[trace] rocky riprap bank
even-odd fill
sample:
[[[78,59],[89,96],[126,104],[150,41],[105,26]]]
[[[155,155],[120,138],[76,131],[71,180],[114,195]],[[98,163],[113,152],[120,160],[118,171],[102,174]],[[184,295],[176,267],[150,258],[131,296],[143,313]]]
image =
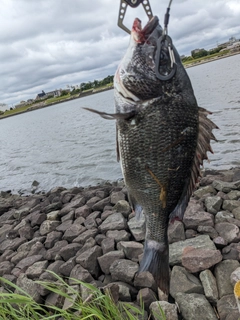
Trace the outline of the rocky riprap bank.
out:
[[[58,187],[45,194],[34,194],[27,196],[13,195],[9,192],[1,192],[0,203],[0,275],[14,283],[34,297],[36,301],[68,308],[70,302],[59,299],[58,295],[48,291],[34,281],[39,280],[57,281],[47,270],[53,271],[71,283],[68,277],[76,278],[101,288],[108,286],[116,300],[138,303],[141,296],[145,304],[146,320],[149,313],[156,308],[156,285],[151,275],[147,272],[137,275],[140,260],[142,256],[145,231],[144,219],[137,220],[129,206],[126,189],[120,182],[96,187],[67,189]],[[198,189],[194,192],[182,222],[176,221],[169,226],[171,280],[170,289],[170,303],[161,300],[161,305],[166,314],[167,319],[204,320],[236,320],[240,317],[233,292],[235,282],[240,279],[240,232],[240,168],[226,171],[206,171]],[[3,282],[0,289],[2,293],[7,290]],[[84,295],[84,288],[80,286],[80,293]]]

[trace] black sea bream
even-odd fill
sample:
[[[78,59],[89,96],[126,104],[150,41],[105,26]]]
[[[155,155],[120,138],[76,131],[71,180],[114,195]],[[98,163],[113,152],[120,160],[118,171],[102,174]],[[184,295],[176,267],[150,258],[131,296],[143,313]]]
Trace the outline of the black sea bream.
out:
[[[166,79],[173,66],[168,64],[170,60],[162,57],[157,49],[157,44],[163,32],[157,17],[153,17],[142,30],[140,19],[135,19],[132,29],[130,43],[127,51],[119,66],[114,78],[115,100],[115,114],[109,114],[90,109],[89,110],[95,112],[108,119],[116,119],[117,135],[117,154],[120,161],[125,182],[129,195],[129,200],[136,214],[143,212],[146,217],[146,232],[143,257],[140,265],[139,272],[148,271],[152,273],[159,287],[165,294],[169,294],[169,250],[167,233],[169,220],[182,219],[191,195],[200,174],[200,167],[207,156],[207,151],[211,151],[210,140],[215,138],[211,131],[217,127],[207,116],[209,112],[198,106],[189,78],[181,62],[179,55],[173,46],[173,51],[176,63],[176,69],[174,75]],[[160,70],[158,58],[161,59]],[[158,76],[159,72],[164,79]]]
[[[114,85],[115,89],[115,102],[116,114],[121,114],[122,118],[115,116],[117,120],[117,148],[124,178],[129,194],[129,199],[134,210],[138,212],[142,208],[146,218],[146,232],[144,254],[139,271],[151,271],[160,289],[165,293],[169,294],[169,254],[167,233],[169,220],[182,219],[184,213],[197,180],[200,174],[200,169],[203,159],[207,159],[206,152],[211,150],[210,139],[215,139],[211,129],[218,128],[206,116],[210,113],[203,108],[199,108],[188,76],[182,64],[179,55],[173,47],[177,68],[175,75],[169,80],[160,80],[156,75],[156,50],[157,42],[163,31],[158,22],[158,17],[153,17],[143,30],[141,26],[141,21],[136,18],[133,25],[129,47],[115,75]]]

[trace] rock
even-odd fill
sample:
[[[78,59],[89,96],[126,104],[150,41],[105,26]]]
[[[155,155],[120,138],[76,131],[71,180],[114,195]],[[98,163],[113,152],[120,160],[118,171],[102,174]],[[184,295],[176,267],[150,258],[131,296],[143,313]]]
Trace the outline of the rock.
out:
[[[197,293],[202,294],[203,292],[203,288],[198,278],[194,276],[182,267],[178,266],[174,266],[172,270],[170,282],[170,293],[172,297],[176,298],[177,293]]]
[[[52,231],[53,231],[60,225],[60,221],[56,221],[46,220],[41,224],[40,229],[40,235],[44,236],[45,235],[46,235]]]
[[[63,235],[63,240],[68,240],[66,241],[71,242],[78,237],[83,234],[86,230],[86,228],[84,226],[80,225],[78,225],[74,223],[67,229]]]
[[[13,239],[8,239],[2,242],[1,246],[0,247],[0,252],[1,254],[4,253],[5,250],[12,250],[14,251],[18,249],[21,245],[27,241],[26,238],[14,238],[16,239],[11,240]]]
[[[94,280],[90,273],[80,265],[78,264],[76,264],[76,265],[72,270],[70,274],[69,285],[73,285],[77,283],[76,282],[74,279],[75,279],[79,280],[83,282],[90,283],[94,282]]]
[[[34,231],[32,227],[31,228],[30,224],[27,224],[27,225],[19,229],[18,231],[20,238],[21,238],[25,237],[27,240],[31,240],[32,239],[34,235]]]
[[[145,239],[146,228],[145,223],[145,217],[143,214],[139,219],[135,217],[134,217],[127,222],[129,229],[136,241],[141,241]]]
[[[230,294],[222,297],[217,303],[217,307],[220,318],[220,320],[239,320],[239,314],[237,306],[236,301],[234,294]]]
[[[230,201],[231,200],[239,200],[240,198],[240,191],[236,190],[231,190],[233,191],[230,191],[227,195]]]
[[[163,319],[168,320],[178,320],[178,317],[177,308],[175,304],[172,304],[165,301],[154,301],[156,302],[152,302],[149,308],[152,316],[153,318],[153,320],[157,320],[162,319],[161,309],[164,312],[165,318]]]
[[[50,204],[44,208],[44,213],[48,214],[49,213],[53,211],[60,210],[62,208],[62,204],[61,202],[58,202]]]
[[[232,285],[234,286],[236,283],[237,282],[240,280],[240,267],[239,267],[231,273],[230,280]]]
[[[91,238],[88,238],[83,246],[76,254],[76,256],[78,256],[88,250],[96,245],[96,242],[94,238],[93,237],[89,237]]]
[[[113,208],[113,210],[117,212],[121,212],[125,218],[127,218],[131,212],[131,208],[129,204],[126,200],[119,200],[115,205]]]
[[[221,198],[222,197],[216,196],[212,196],[214,197],[208,197],[205,199],[205,203],[207,210],[207,212],[214,214],[216,214],[220,209],[223,202]]]
[[[56,231],[62,232],[63,233],[69,228],[72,226],[73,222],[72,220],[67,220],[63,222],[58,226],[56,227]]]
[[[96,245],[78,256],[77,255],[76,262],[78,263],[84,268],[88,270],[92,276],[97,277],[99,276],[99,267],[97,258],[99,258],[102,254],[102,248]]]
[[[129,260],[123,259],[118,259],[112,263],[109,269],[113,280],[116,281],[121,281],[126,282],[131,284],[135,275],[138,270],[139,267],[137,263]]]
[[[117,192],[114,192],[112,193],[110,198],[110,202],[115,205],[116,203],[117,205],[117,202],[121,200],[125,200],[125,194],[121,191]]]
[[[101,245],[104,239],[106,239],[106,236],[102,234],[98,234],[95,236],[95,240],[98,245]],[[103,250],[103,247],[102,248]]]
[[[49,264],[47,260],[43,260],[45,261],[40,261],[36,262],[29,266],[25,273],[26,275],[29,279],[38,279],[43,272],[47,269],[48,265]]]
[[[46,240],[44,244],[45,248],[49,249],[53,247],[54,244],[62,238],[62,232],[57,231],[53,231],[48,234],[47,233],[47,237]]]
[[[118,250],[123,250],[124,254],[125,254],[126,258],[136,262],[138,262],[139,259],[138,258],[143,252],[143,245],[140,243],[132,241],[120,241],[122,242],[118,242],[117,247]]]
[[[47,220],[56,221],[60,220],[59,219],[59,210],[54,210],[56,211],[52,211],[47,214]]]
[[[30,256],[23,259],[16,265],[16,268],[23,269],[25,271],[28,267],[32,265],[36,262],[43,260],[43,256],[41,255],[32,255],[34,256]]]
[[[118,283],[111,283],[109,284],[103,288],[104,295],[111,296],[111,297],[115,304],[116,303],[119,301],[120,297],[119,290],[120,292],[120,284]],[[122,294],[121,301],[131,301],[131,297],[130,295],[129,288],[128,290],[124,290],[126,291]],[[129,292],[126,292],[127,291]]]
[[[13,268],[14,268],[14,264],[9,261],[4,261],[0,263],[0,277],[1,277],[5,274],[10,274]]]
[[[209,235],[210,238],[213,239],[217,237],[218,235],[217,231],[212,227],[208,226],[199,226],[197,229],[198,233],[203,234]]]
[[[29,280],[25,274],[20,274],[17,280],[16,285],[30,296],[38,303],[42,302],[41,301],[41,297],[39,291],[39,286],[37,283],[30,279]],[[23,292],[16,289],[15,292],[16,293],[22,294]]]
[[[98,234],[98,229],[94,228],[92,229],[90,229],[85,231],[77,237],[73,239],[73,243],[77,243],[84,244],[89,238],[94,237]]]
[[[61,218],[62,223],[66,221],[71,220],[72,221],[73,220],[75,215],[75,211],[73,210],[70,211],[70,212],[63,216]]]
[[[169,245],[169,264],[172,266],[177,264],[181,264],[183,251],[185,248],[190,246],[195,248],[198,249],[206,249],[215,250],[216,248],[214,244],[210,239],[208,235],[200,235],[194,238],[187,239],[183,241],[176,242]]]
[[[227,210],[231,212],[235,209],[239,207],[240,205],[240,201],[236,200],[224,200],[223,202],[223,206],[222,206],[224,210]]]
[[[138,288],[150,288],[154,291],[156,292],[157,291],[157,287],[156,282],[151,273],[147,271],[142,271],[144,272],[137,273],[134,279],[134,286]]]
[[[64,262],[59,260],[50,264],[45,272],[42,273],[39,279],[44,281],[47,280],[47,281],[52,280],[56,281],[56,275],[55,277],[54,273],[58,275],[58,276],[62,276],[61,275],[59,271],[59,270],[61,266]],[[50,271],[52,272],[47,272]]]
[[[120,241],[128,241],[130,239],[130,235],[127,231],[123,230],[115,230],[111,231],[112,230],[108,231],[107,230],[106,236],[109,238],[113,238],[117,244]]]
[[[218,289],[219,293],[219,297],[221,298],[226,295],[234,293],[233,292],[233,285],[231,284],[230,277],[233,271],[235,271],[239,266],[239,262],[234,260],[224,260],[215,266],[214,272],[217,282]]]
[[[236,219],[240,220],[240,206],[232,210],[232,213]]]
[[[29,241],[24,243],[18,247],[17,251],[19,252],[22,251],[29,252],[31,250],[32,246],[38,242],[44,243],[42,242],[44,242],[46,238],[45,236],[40,236],[42,237],[37,237]]]
[[[240,247],[239,243],[231,243],[231,244],[227,246],[222,249],[223,260],[240,260]]]
[[[83,248],[81,247],[83,246],[77,243],[71,243],[67,245],[60,249],[59,254],[62,257],[64,261],[68,261],[70,258],[74,257],[79,250],[79,249]]]
[[[75,267],[76,263],[76,258],[74,257],[72,258],[71,258],[64,263],[60,266],[59,271],[63,276],[69,277],[72,270]]]
[[[238,188],[233,184],[235,183],[220,181],[222,180],[214,180],[212,184],[213,188],[214,188],[219,191],[221,191],[225,193],[229,193],[231,190],[235,190]]]
[[[105,206],[109,205],[110,203],[110,197],[106,197],[108,198],[105,198],[101,200],[95,204],[94,204],[92,208],[94,212],[95,211],[100,211],[102,212]]]
[[[92,211],[92,209],[86,205],[83,206],[75,210],[75,218],[84,217],[82,218],[87,218],[88,216]]]
[[[31,215],[31,225],[32,227],[36,226],[40,226],[43,222],[44,221],[46,220],[47,216],[45,213],[41,213],[40,211],[35,211],[37,212],[33,212]]]
[[[59,241],[55,243],[55,244],[51,249],[47,250],[47,252],[45,258],[48,260],[55,260],[56,256],[60,253],[59,252],[62,248],[63,247],[69,244],[68,243],[66,240],[61,240],[63,241]]]
[[[218,320],[216,315],[213,309],[210,304],[204,296],[205,295],[194,293],[189,294],[183,293],[178,293],[176,296],[176,301],[178,304],[182,315],[184,319],[185,320],[203,320],[203,316],[205,320]]]
[[[98,256],[98,261],[101,269],[103,273],[108,274],[110,274],[110,267],[115,260],[123,259],[125,257],[123,252],[121,251],[111,251],[113,252],[109,252],[99,257]]]
[[[213,227],[214,225],[214,220],[213,215],[209,213],[202,210],[203,211],[198,211],[192,212],[192,210],[188,210],[188,208],[185,213],[183,218],[183,222],[186,228],[191,229],[197,230],[197,229],[199,225],[204,226],[209,226]]]
[[[64,303],[65,298],[64,297],[63,295],[58,294],[54,292],[51,292],[46,298],[45,302],[45,306],[49,307],[53,306],[57,308],[62,308]]]
[[[193,193],[194,196],[198,199],[202,198],[207,194],[211,194],[216,195],[217,193],[215,189],[210,185],[206,185],[208,186],[202,187],[200,188]]]
[[[152,302],[155,302],[157,300],[156,295],[150,288],[143,288],[139,290],[137,297],[137,302],[140,306],[143,302],[144,306],[144,309],[148,311],[149,311],[149,308]]]
[[[127,226],[126,220],[121,213],[117,212],[116,212],[106,218],[103,222],[99,227],[100,232],[105,233],[110,230],[121,230],[126,228]]]
[[[222,256],[220,251],[218,250],[206,249],[202,249],[190,247],[186,247],[183,251],[182,260],[182,264],[186,269],[188,271],[192,273],[195,273],[210,268],[222,260]]]
[[[88,203],[86,203],[89,208],[92,208],[94,204],[100,201],[102,199],[96,196],[91,198],[86,202]]]
[[[205,270],[200,273],[200,279],[202,283],[204,291],[204,293],[206,297],[209,301],[211,303],[216,304],[218,300],[218,292],[217,283],[215,278],[210,270]]]
[[[231,243],[235,238],[236,240],[238,233],[239,235],[239,228],[235,225],[227,222],[223,222],[221,223],[217,223],[215,226],[216,231],[220,234],[218,235],[223,238],[227,243]]]
[[[113,238],[106,238],[101,242],[101,246],[102,248],[103,254],[106,254],[108,252],[114,251],[115,246],[115,242]]]
[[[185,235],[184,226],[182,222],[180,221],[175,220],[175,221],[169,224],[168,231],[168,237],[169,243],[177,242],[178,241],[184,240],[186,239]]]

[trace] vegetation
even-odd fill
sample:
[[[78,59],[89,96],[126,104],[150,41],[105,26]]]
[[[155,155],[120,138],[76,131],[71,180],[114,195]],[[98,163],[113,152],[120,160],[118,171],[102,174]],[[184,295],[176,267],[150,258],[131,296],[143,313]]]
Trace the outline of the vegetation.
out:
[[[55,274],[57,282],[47,282],[37,281],[37,283],[48,289],[51,293],[57,295],[59,304],[57,306],[49,305],[43,305],[34,301],[31,295],[30,295],[6,279],[0,277],[0,280],[4,287],[8,289],[9,292],[5,293],[0,293],[0,320],[51,320],[59,319],[72,320],[113,320],[132,320],[143,319],[144,309],[143,303],[140,308],[128,303],[120,302],[116,304],[111,296],[110,292],[107,290],[105,295],[98,289],[91,285],[87,284],[75,279],[70,279],[74,282],[74,286],[70,286],[60,277]],[[159,314],[155,315],[156,319],[163,320],[167,320],[163,312],[159,306]],[[83,300],[79,293],[79,287],[84,288],[86,298]],[[63,303],[67,300],[69,308],[64,308]],[[15,293],[10,292],[15,290]]]
[[[204,61],[206,61],[212,58],[219,57],[223,56],[229,53],[230,50],[229,49],[223,50],[225,51],[220,52],[221,48],[220,50],[213,50],[207,51],[208,53],[206,56],[205,53],[202,52],[202,56],[200,53],[200,57],[197,58],[193,58],[192,56],[182,58],[182,61],[184,65],[192,64]],[[197,56],[199,56],[198,54]]]

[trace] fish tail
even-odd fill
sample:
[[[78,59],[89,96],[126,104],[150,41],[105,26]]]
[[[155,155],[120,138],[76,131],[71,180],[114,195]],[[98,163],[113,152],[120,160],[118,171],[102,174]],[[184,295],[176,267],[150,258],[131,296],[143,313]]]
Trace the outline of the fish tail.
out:
[[[145,271],[149,271],[153,276],[159,288],[167,295],[169,294],[169,283],[170,279],[169,272],[169,250],[168,241],[160,243],[154,240],[145,240],[144,251],[143,257],[140,264],[139,273]]]

